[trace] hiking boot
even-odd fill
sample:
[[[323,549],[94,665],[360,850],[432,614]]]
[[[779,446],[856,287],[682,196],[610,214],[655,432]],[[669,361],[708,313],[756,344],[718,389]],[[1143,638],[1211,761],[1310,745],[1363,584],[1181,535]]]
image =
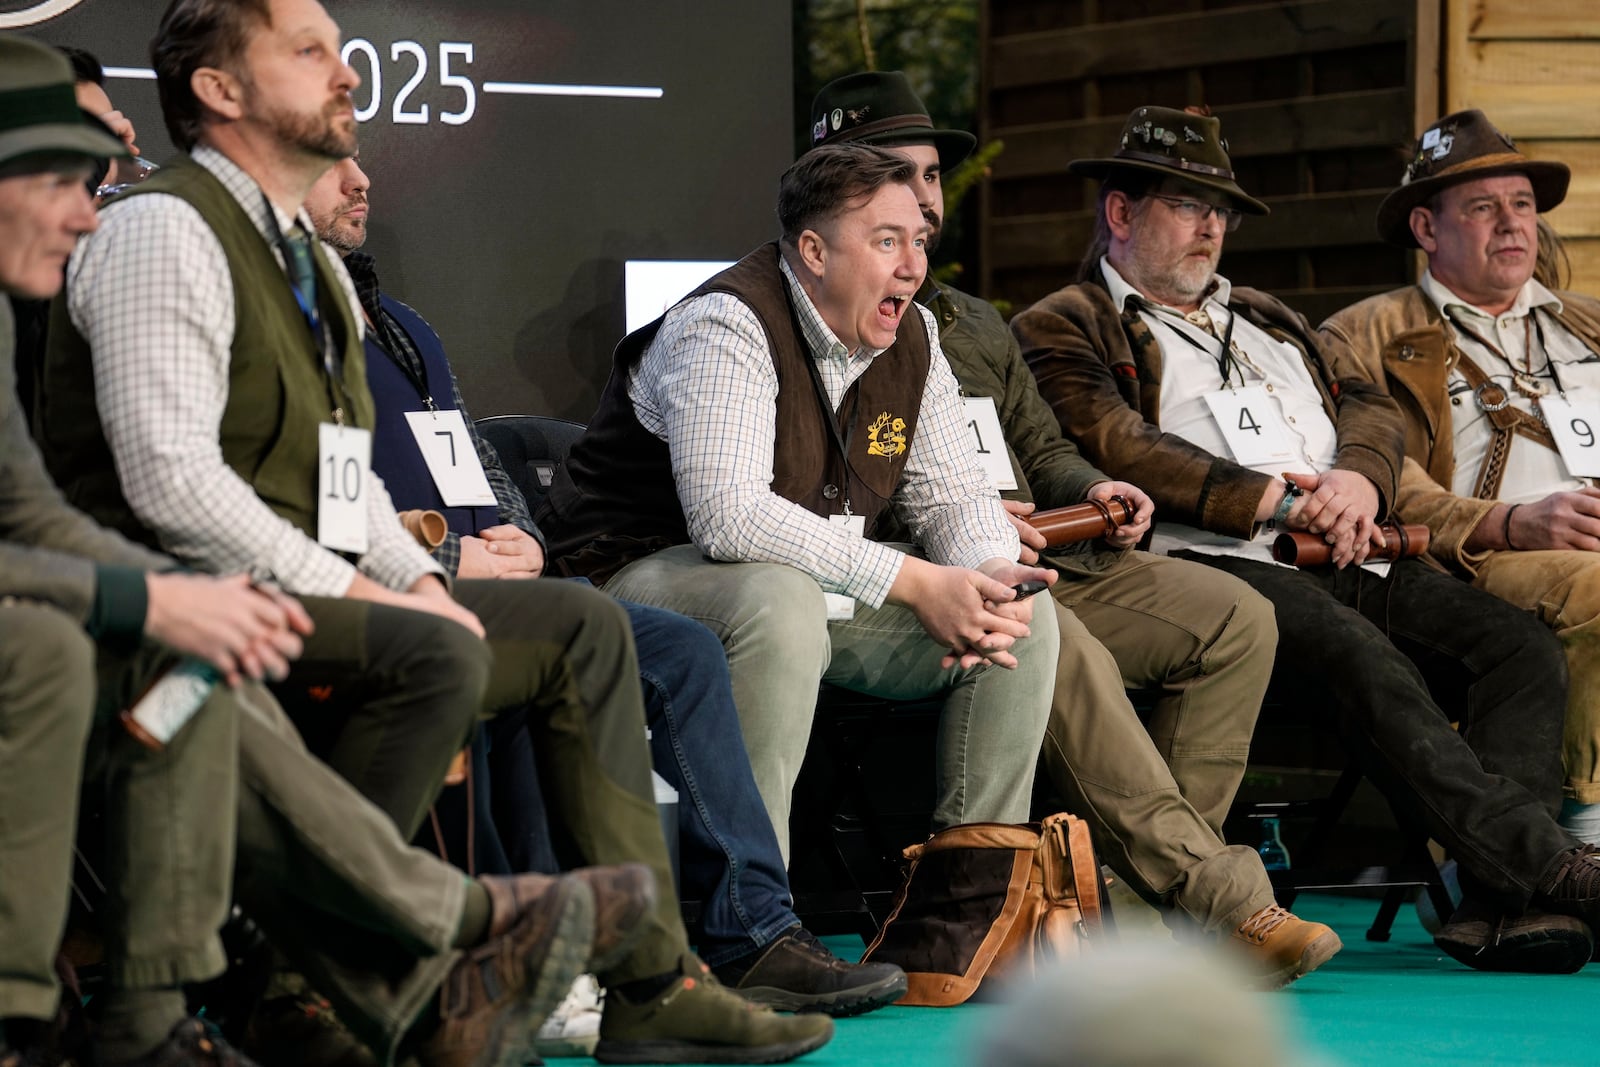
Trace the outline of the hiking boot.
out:
[[[216,1028],[192,1017],[178,1021],[161,1044],[144,1056],[118,1063],[101,1056],[99,1060],[101,1067],[258,1067],[253,1061],[231,1047]]]
[[[371,1051],[348,1030],[327,1000],[309,989],[303,989],[298,992],[269,997],[258,1004],[252,1015],[241,1044],[242,1049],[262,1067],[377,1067],[377,1060]]]
[[[563,1002],[548,1016],[537,1035],[536,1050],[540,1057],[551,1058],[590,1057],[598,1041],[604,992],[593,975],[585,974],[576,979]]]
[[[1574,973],[1588,963],[1594,948],[1593,936],[1584,922],[1574,917],[1531,909],[1516,917],[1473,899],[1466,899],[1433,939],[1436,945],[1454,959],[1474,969],[1499,972],[1557,974]]]
[[[722,986],[704,963],[691,955],[683,958],[680,974],[662,993],[635,1005],[614,987],[608,990],[595,1057],[600,1063],[774,1063],[788,1061],[824,1045],[834,1034],[833,1020],[820,1015],[779,1015],[766,1006],[754,1004]]]
[[[655,879],[649,868],[642,864],[630,863],[620,865],[581,868],[571,872],[571,876],[583,881],[590,889],[594,904],[594,942],[590,949],[589,971],[603,971],[625,958],[643,931],[643,922],[656,904]],[[490,939],[505,932],[523,908],[539,898],[556,879],[536,873],[509,876],[483,876],[479,880],[489,894],[491,902]]]
[[[1343,948],[1342,942],[1336,933],[1325,925],[1302,920],[1278,905],[1271,904],[1252,914],[1229,935],[1228,942],[1242,952],[1249,968],[1256,974],[1264,988],[1273,989],[1280,988],[1315,970]]]
[[[463,951],[440,987],[436,1025],[415,1034],[411,1047],[422,1067],[518,1067],[534,1059],[534,1038],[545,1017],[566,995],[574,980],[587,969],[594,932],[594,897],[587,883],[575,876],[543,879],[543,885],[525,881],[513,915],[502,914],[502,906],[515,895],[490,893],[496,906],[490,935],[483,944]]]
[[[766,946],[714,969],[719,981],[746,999],[787,1012],[821,1012],[838,1018],[870,1012],[897,1000],[907,992],[907,977],[899,967],[888,963],[850,964],[836,956],[802,926],[794,926]]]
[[[1549,873],[1542,879],[1536,890],[1535,903],[1549,910],[1581,919],[1593,930],[1600,929],[1600,850],[1593,845],[1585,844],[1561,854]]]

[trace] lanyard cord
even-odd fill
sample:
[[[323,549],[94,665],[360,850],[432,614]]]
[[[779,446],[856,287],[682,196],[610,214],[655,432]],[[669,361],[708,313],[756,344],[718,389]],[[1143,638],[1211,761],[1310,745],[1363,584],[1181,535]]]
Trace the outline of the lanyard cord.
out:
[[[804,356],[817,399],[830,432],[830,438],[838,452],[846,472],[846,485],[842,487],[844,498],[844,515],[851,515],[850,508],[848,477],[851,470],[849,456],[850,439],[845,437],[840,431],[837,418],[813,356],[806,352]],[[853,438],[854,428],[852,419],[851,438]]]

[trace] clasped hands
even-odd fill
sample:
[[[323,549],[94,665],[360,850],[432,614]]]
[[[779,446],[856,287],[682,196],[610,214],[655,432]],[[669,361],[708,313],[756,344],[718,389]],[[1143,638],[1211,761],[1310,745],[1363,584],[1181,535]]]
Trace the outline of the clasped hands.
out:
[[[1288,529],[1306,531],[1321,536],[1331,549],[1331,561],[1337,569],[1363,563],[1372,550],[1386,546],[1386,539],[1376,517],[1379,505],[1379,495],[1373,483],[1363,475],[1350,470],[1330,469],[1319,474],[1285,473],[1284,479],[1298,487],[1303,494],[1296,500],[1283,523]],[[1261,506],[1269,516],[1281,501],[1285,491],[1284,484],[1274,482],[1263,497]],[[1258,519],[1264,518],[1258,509]]]

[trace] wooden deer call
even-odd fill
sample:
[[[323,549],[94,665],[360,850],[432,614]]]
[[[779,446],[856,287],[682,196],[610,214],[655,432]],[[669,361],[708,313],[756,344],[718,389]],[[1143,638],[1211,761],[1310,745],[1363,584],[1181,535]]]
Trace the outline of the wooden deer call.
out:
[[[1115,533],[1119,527],[1134,522],[1134,509],[1124,497],[1113,496],[1106,500],[1089,500],[1082,503],[1035,513],[1025,520],[1045,536],[1047,546],[1053,548],[1109,536]]]
[[[1272,545],[1272,553],[1275,560],[1302,568],[1325,565],[1331,560],[1331,547],[1319,535],[1302,532],[1285,532],[1277,536]],[[1385,523],[1382,527],[1386,542],[1385,548],[1372,550],[1367,557],[1368,561],[1393,560],[1418,556],[1427,551],[1430,538],[1429,529],[1425,525]]]

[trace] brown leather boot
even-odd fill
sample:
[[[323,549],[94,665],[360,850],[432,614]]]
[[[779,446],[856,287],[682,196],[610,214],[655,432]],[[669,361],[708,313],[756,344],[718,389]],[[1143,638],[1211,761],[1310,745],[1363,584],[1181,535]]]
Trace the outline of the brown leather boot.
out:
[[[605,971],[625,957],[642,933],[643,921],[656,905],[655,879],[649,868],[642,864],[628,864],[582,868],[571,872],[571,877],[582,880],[590,889],[595,903],[594,938],[588,972]],[[508,930],[522,909],[538,899],[556,879],[547,876],[529,873],[511,876],[483,876],[479,880],[489,894],[491,905],[490,938],[496,937]]]
[[[1271,904],[1252,914],[1233,931],[1226,941],[1243,957],[1248,969],[1255,973],[1264,989],[1280,988],[1313,971],[1342,949],[1342,942],[1336,933],[1326,925],[1302,920],[1278,905]]]
[[[587,969],[594,934],[595,900],[588,883],[577,877],[546,878],[525,875],[490,889],[493,906],[490,932],[483,944],[465,950],[440,987],[437,1027],[418,1037],[413,1049],[422,1067],[517,1067],[534,1060],[534,1041],[541,1022],[565,996],[575,978]],[[514,892],[506,883],[518,882]]]
[[[1434,938],[1435,944],[1454,959],[1475,969],[1499,972],[1561,974],[1575,973],[1588,963],[1595,944],[1587,924],[1575,917],[1530,908],[1519,914],[1511,914],[1490,904],[1467,897]]]

